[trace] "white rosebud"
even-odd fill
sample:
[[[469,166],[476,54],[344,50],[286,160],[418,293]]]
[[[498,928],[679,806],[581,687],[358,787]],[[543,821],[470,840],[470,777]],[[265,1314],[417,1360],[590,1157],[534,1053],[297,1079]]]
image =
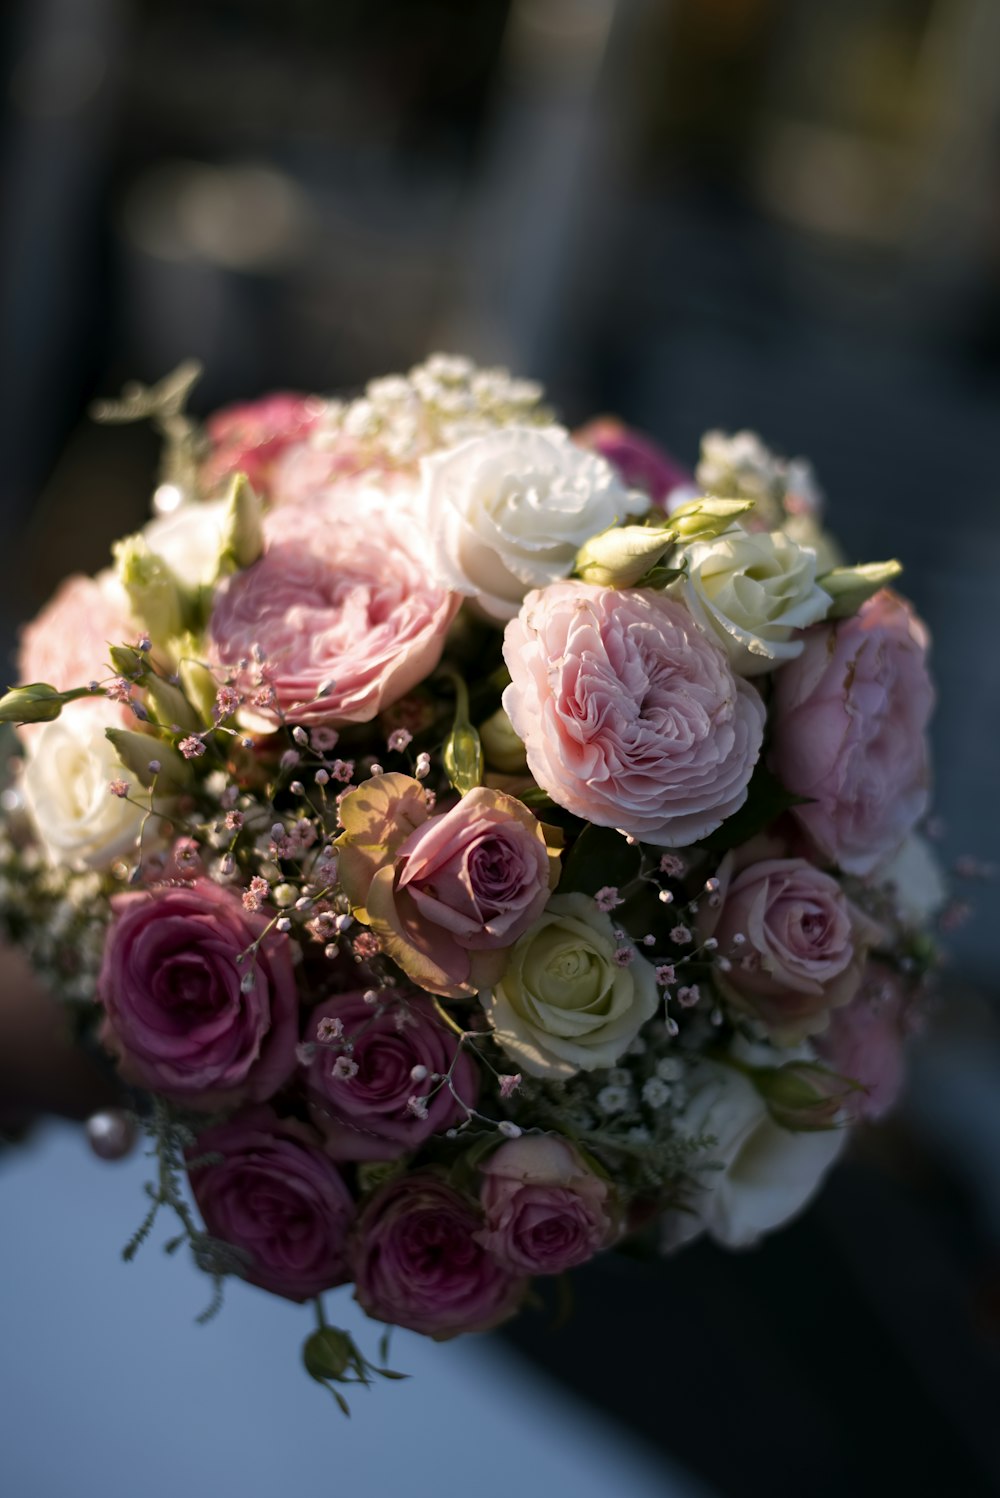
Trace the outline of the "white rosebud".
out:
[[[693,1138],[711,1137],[714,1141],[703,1153],[704,1168],[694,1172],[697,1190],[688,1195],[685,1211],[668,1212],[662,1223],[664,1248],[675,1249],[704,1230],[717,1244],[732,1248],[749,1247],[804,1209],[843,1147],[846,1131],[793,1132],[774,1122],[764,1100],[743,1072],[705,1061],[692,1075],[693,1091],[690,1103],[677,1122],[678,1133]]]
[[[149,523],[142,533],[149,548],[163,559],[180,582],[190,588],[212,585],[215,579],[225,536],[227,501],[223,500],[188,504]]]
[[[797,632],[825,617],[830,606],[830,596],[816,583],[816,556],[811,550],[800,547],[781,531],[752,533],[736,528],[711,541],[694,543],[685,549],[689,572],[670,589],[683,600],[700,626],[721,644],[737,674],[750,677],[771,670],[800,654],[804,645]]]
[[[447,587],[474,599],[481,614],[504,622],[515,617],[527,592],[569,575],[582,543],[609,526],[648,509],[647,497],[628,491],[605,460],[576,446],[563,428],[513,425],[467,439],[454,447],[425,458],[421,464],[420,523],[427,536],[434,575]]]
[[[56,720],[38,727],[30,738],[23,782],[25,800],[50,862],[101,870],[135,849],[144,810],[133,802],[141,793],[134,776],[124,771],[115,748],[106,736],[107,715],[98,708],[73,705]],[[132,801],[109,793],[109,782],[125,779]]]

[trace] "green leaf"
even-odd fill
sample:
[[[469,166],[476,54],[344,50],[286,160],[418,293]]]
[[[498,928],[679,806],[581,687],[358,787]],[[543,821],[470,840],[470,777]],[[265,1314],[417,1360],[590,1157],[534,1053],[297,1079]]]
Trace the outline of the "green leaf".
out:
[[[589,824],[573,844],[564,859],[562,876],[559,886],[559,893],[577,892],[592,895],[605,886],[613,886],[621,890],[637,877],[641,862],[641,852],[638,845],[629,845],[623,835],[613,829]]]
[[[763,762],[759,761],[749,785],[746,803],[713,833],[701,840],[701,844],[715,852],[723,852],[746,842],[766,828],[781,815],[796,805],[807,804],[810,798],[801,797],[789,792]]]

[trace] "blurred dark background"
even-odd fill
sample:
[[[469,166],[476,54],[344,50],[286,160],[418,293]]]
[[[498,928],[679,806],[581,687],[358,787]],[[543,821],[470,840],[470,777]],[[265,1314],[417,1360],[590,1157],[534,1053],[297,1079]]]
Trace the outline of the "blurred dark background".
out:
[[[1000,160],[1000,4],[992,0],[147,0],[9,0],[0,17],[0,454],[0,625],[5,645],[66,571],[103,565],[109,540],[145,520],[156,453],[147,431],[92,426],[86,405],[134,376],[151,382],[190,354],[205,361],[198,410],[279,387],[344,392],[446,347],[541,378],[569,425],[599,410],[619,411],[692,464],[703,429],[754,427],[775,449],[812,458],[850,559],[903,558],[906,588],[934,630],[940,703],[935,726],[942,859],[997,857],[1000,778]],[[687,1464],[720,1494],[985,1494],[1000,1489],[1000,1451],[992,1414],[1000,1388],[1000,1051],[995,883],[956,891],[978,913],[953,934],[938,1021],[916,1055],[908,1102],[897,1123],[864,1141],[805,1220],[755,1254],[731,1258],[700,1247],[666,1268],[601,1268],[579,1277],[579,1316],[559,1335],[528,1319],[510,1334],[519,1349]]]

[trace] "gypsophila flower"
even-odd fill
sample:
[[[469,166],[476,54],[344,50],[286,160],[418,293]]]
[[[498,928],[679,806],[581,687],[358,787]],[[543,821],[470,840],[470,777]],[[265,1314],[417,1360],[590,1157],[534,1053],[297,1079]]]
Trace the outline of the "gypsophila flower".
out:
[[[200,737],[190,735],[180,741],[178,747],[184,758],[189,760],[201,757],[206,753],[206,746]]]
[[[109,784],[108,789],[110,794],[121,799],[127,797],[130,787],[128,781],[120,778],[115,778]]]
[[[595,903],[600,911],[608,913],[624,903],[616,887],[606,886],[598,890],[594,896]]]
[[[520,1073],[514,1074],[505,1074],[500,1076],[499,1082],[500,1099],[507,1100],[515,1093],[522,1083],[522,1077]]]
[[[654,1110],[663,1107],[671,1098],[671,1087],[657,1075],[648,1079],[643,1085],[642,1094],[643,1101]]]
[[[418,779],[423,779],[429,774],[430,768],[430,755],[425,752],[418,754],[415,769],[415,774]]]
[[[353,948],[355,957],[360,960],[369,960],[377,955],[380,949],[380,943],[378,937],[372,933],[366,931],[361,933],[354,939]]]
[[[313,748],[321,753],[326,753],[332,750],[337,744],[339,737],[338,731],[328,726],[319,725],[313,727],[311,731],[311,743]]]
[[[330,767],[330,773],[333,779],[346,784],[353,779],[355,766],[353,760],[346,761],[341,759],[336,759]]]
[[[336,1080],[347,1081],[357,1075],[359,1068],[357,1063],[347,1056],[341,1055],[336,1058],[332,1067],[332,1075]]]
[[[270,892],[269,882],[261,876],[255,876],[251,881],[248,889],[243,892],[242,901],[245,909],[251,913],[258,911]]]
[[[670,1083],[678,1081],[684,1075],[684,1063],[678,1058],[674,1056],[668,1056],[658,1060],[655,1067],[656,1076],[663,1081]]]
[[[222,686],[217,690],[214,707],[215,717],[219,720],[225,719],[235,713],[240,704],[240,697],[238,692],[230,686]]]
[[[670,938],[676,945],[682,945],[690,943],[692,939],[691,931],[688,927],[682,924],[675,925],[670,933]]]
[[[658,985],[662,987],[668,986],[674,983],[676,976],[675,967],[671,964],[661,964],[655,968],[655,978]]]
[[[632,1101],[630,1090],[626,1087],[615,1085],[607,1085],[598,1092],[596,1100],[597,1105],[602,1112],[608,1115],[612,1115],[626,1111],[630,1108]]]
[[[407,728],[398,728],[389,735],[387,742],[388,749],[393,752],[404,752],[412,741],[413,735]]]
[[[679,855],[672,853],[666,853],[661,856],[659,863],[659,869],[662,874],[668,877],[678,878],[682,877],[685,871],[685,863]]]
[[[522,1131],[520,1127],[512,1121],[508,1120],[502,1120],[497,1126],[500,1133],[510,1139],[516,1139],[522,1137]]]
[[[633,961],[636,955],[634,948],[627,946],[621,946],[616,949],[613,954],[613,959],[616,965],[623,968],[629,966]]]
[[[236,810],[231,810],[225,815],[224,824],[227,831],[240,831],[244,825],[244,814]]]
[[[684,1008],[691,1008],[696,1006],[699,1002],[701,997],[699,988],[697,984],[679,987],[676,994],[677,1002]]]
[[[413,1095],[408,1098],[406,1105],[406,1111],[411,1114],[414,1118],[421,1120],[426,1120],[428,1113],[428,1105],[426,1099],[417,1095]]]
[[[105,694],[110,700],[124,704],[130,702],[133,683],[120,676],[113,679],[105,688]]]

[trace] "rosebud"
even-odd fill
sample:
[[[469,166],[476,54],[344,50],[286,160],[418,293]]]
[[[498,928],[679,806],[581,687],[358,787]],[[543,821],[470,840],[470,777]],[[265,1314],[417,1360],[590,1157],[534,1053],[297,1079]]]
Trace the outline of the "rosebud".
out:
[[[903,570],[900,561],[892,560],[887,562],[863,564],[849,567],[835,568],[817,579],[819,586],[830,595],[833,601],[826,617],[830,619],[844,618],[855,614],[866,600],[896,580]]]
[[[523,742],[516,733],[504,708],[500,708],[479,726],[479,735],[482,748],[490,765],[501,772],[511,774],[526,771],[527,763]]]
[[[263,554],[264,544],[261,501],[244,473],[238,471],[230,481],[219,566],[219,576],[251,566]]]
[[[825,1130],[836,1127],[844,1103],[851,1094],[862,1089],[859,1084],[832,1071],[816,1062],[793,1061],[776,1068],[754,1068],[751,1073],[754,1085],[764,1100],[775,1122],[787,1129],[798,1132]]]
[[[180,633],[183,628],[183,602],[180,584],[166,562],[149,548],[143,536],[136,534],[117,543],[113,548],[119,579],[128,594],[133,613],[155,641],[163,642]]]
[[[312,1378],[320,1382],[340,1380],[352,1365],[355,1354],[353,1342],[348,1334],[334,1327],[322,1327],[312,1333],[305,1341],[302,1352],[303,1360],[306,1370]]]
[[[634,586],[674,547],[678,534],[672,522],[664,525],[611,527],[587,541],[577,554],[575,572],[583,581],[600,586],[625,588]]]
[[[110,727],[105,729],[105,735],[112,744],[122,765],[134,775],[144,787],[149,788],[155,779],[159,789],[169,792],[185,788],[191,782],[191,773],[181,755],[168,744],[148,734]]]
[[[688,542],[714,539],[732,526],[740,516],[750,511],[754,506],[754,501],[745,499],[722,499],[709,495],[686,502],[673,511],[669,518],[670,524],[675,530],[678,540]]]
[[[114,645],[109,648],[109,661],[117,675],[130,679],[136,678],[144,674],[148,668],[148,662],[146,656],[135,647],[120,645]]]

